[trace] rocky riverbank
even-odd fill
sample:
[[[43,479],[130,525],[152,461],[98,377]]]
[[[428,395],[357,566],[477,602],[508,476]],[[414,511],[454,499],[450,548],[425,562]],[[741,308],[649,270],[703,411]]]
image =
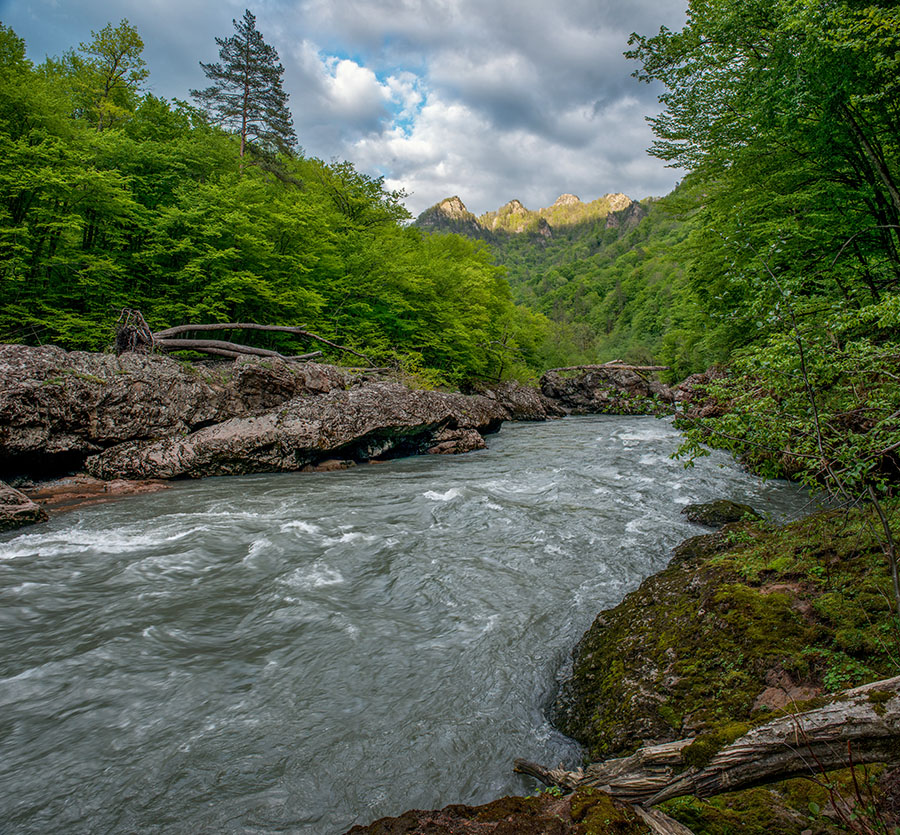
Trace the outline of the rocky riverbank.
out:
[[[484,438],[507,420],[547,420],[578,410],[630,415],[675,398],[664,386],[626,369],[544,377],[541,389],[511,382],[482,387],[470,394],[416,389],[380,374],[317,364],[245,357],[232,362],[192,364],[157,355],[68,352],[52,346],[0,345],[0,477],[25,493],[0,506],[7,528],[42,520],[46,515],[24,510],[29,499],[59,508],[159,488],[158,481],[263,472],[333,469],[410,454],[456,454],[485,448]]]
[[[693,737],[686,759],[698,766],[709,761],[722,746],[783,710],[803,709],[824,694],[897,674],[897,623],[890,604],[890,572],[870,513],[863,510],[850,513],[822,512],[778,529],[761,522],[743,521],[681,543],[667,568],[647,580],[616,607],[600,614],[573,652],[573,671],[552,708],[555,724],[584,745],[587,762],[627,755],[641,746]],[[853,830],[851,817],[870,823],[880,817],[887,831],[900,824],[900,771],[875,767],[854,776],[848,771],[818,774],[813,763],[809,777],[723,795],[706,802],[689,796],[666,802],[659,810],[698,835],[771,835],[825,835]],[[474,809],[452,806],[440,813],[418,812],[353,830],[354,834],[498,832],[589,833],[676,831],[655,829],[648,820],[586,819],[584,809],[599,802],[596,792],[587,800],[577,792],[567,804],[518,797]],[[485,821],[501,821],[491,830]]]

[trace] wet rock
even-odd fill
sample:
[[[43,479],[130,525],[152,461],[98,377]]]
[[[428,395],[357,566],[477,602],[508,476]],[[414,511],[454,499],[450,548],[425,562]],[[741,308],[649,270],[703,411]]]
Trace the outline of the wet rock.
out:
[[[104,481],[82,473],[71,476],[35,484],[23,489],[27,496],[46,510],[55,512],[74,509],[88,505],[109,502],[126,496],[158,492],[171,487],[168,482],[157,480],[122,480]]]
[[[434,446],[434,439],[441,430],[473,430],[480,435],[497,430],[506,415],[501,408],[488,398],[409,389],[396,383],[377,383],[370,386],[337,391],[315,398],[297,397],[276,409],[248,417],[233,418],[182,436],[152,441],[121,444],[86,460],[86,471],[99,478],[172,478],[246,474],[256,472],[293,471],[332,457],[360,461],[423,452]]]
[[[315,465],[312,464],[306,465],[300,470],[303,472],[332,472],[345,470],[356,466],[356,462],[351,460],[341,459],[327,459]]]
[[[746,721],[760,692],[766,687],[766,673],[784,659],[793,658],[808,638],[808,625],[787,594],[767,594],[744,583],[734,566],[719,561],[733,546],[727,533],[751,530],[735,526],[712,534],[693,538],[680,545],[667,569],[647,579],[617,606],[600,614],[573,651],[573,675],[561,688],[554,707],[553,724],[583,744],[590,759],[599,760],[631,752],[641,745],[668,742],[699,733],[724,720]],[[735,667],[726,687],[722,687],[723,665]]]
[[[564,797],[547,794],[529,797],[505,797],[480,806],[453,805],[434,811],[411,810],[397,817],[383,818],[367,826],[356,825],[344,835],[489,835],[613,835],[649,835],[653,831],[633,808],[611,797],[598,789],[584,788]]]
[[[6,531],[48,520],[48,515],[43,509],[21,492],[0,481],[0,532]]]
[[[276,359],[242,358],[234,363],[195,365],[160,355],[110,354],[65,351],[53,346],[0,345],[0,469],[9,473],[43,468],[60,472],[78,468],[83,457],[119,443],[185,434],[205,425],[266,410],[302,395],[318,395],[344,388],[346,381],[340,369],[311,363],[291,363]]]
[[[540,383],[542,395],[557,402],[568,414],[603,414],[634,415],[655,414],[667,411],[674,402],[674,396],[669,388],[660,382],[654,381],[633,370],[613,367],[600,367],[578,372],[549,371],[542,376]]]
[[[504,409],[507,415],[507,419],[517,421],[543,421],[563,416],[567,413],[559,404],[547,397],[538,388],[513,381],[508,381],[479,389],[477,393],[495,401]]]
[[[425,451],[429,454],[457,454],[484,449],[486,445],[482,435],[475,429],[445,429],[436,433],[432,439],[434,443]]]
[[[681,512],[691,522],[713,528],[717,528],[727,524],[741,521],[748,517],[755,520],[759,520],[763,517],[751,506],[724,499],[704,503],[690,504],[684,507]]]

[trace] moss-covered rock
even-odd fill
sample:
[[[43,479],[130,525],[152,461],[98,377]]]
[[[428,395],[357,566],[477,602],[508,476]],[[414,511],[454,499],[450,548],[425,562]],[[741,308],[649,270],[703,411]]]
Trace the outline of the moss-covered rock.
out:
[[[598,760],[628,753],[643,744],[694,736],[696,740],[684,750],[688,765],[702,766],[735,737],[780,711],[815,707],[813,696],[897,674],[895,660],[900,649],[900,623],[891,608],[892,593],[888,567],[872,515],[861,511],[820,513],[776,530],[748,521],[681,543],[666,570],[647,580],[617,607],[601,614],[575,649],[573,677],[562,689],[556,707],[556,724],[585,745],[587,760]],[[854,808],[857,788],[871,782],[872,773],[858,774],[855,784],[849,772],[816,776],[822,784],[800,779],[702,801],[683,797],[665,803],[662,810],[701,835],[827,834],[845,831],[830,802],[834,797]]]
[[[564,797],[548,792],[529,797],[507,797],[479,806],[452,805],[436,811],[410,810],[397,818],[383,818],[367,826],[355,826],[346,835],[614,835],[651,835],[651,830],[631,807],[596,789],[586,788]]]
[[[898,624],[890,609],[890,581],[883,553],[869,515],[862,511],[849,514],[821,513],[777,530],[745,522],[682,543],[666,570],[650,578],[618,606],[600,615],[574,651],[573,677],[563,686],[555,706],[555,720],[560,729],[584,744],[588,761],[630,753],[640,745],[705,734],[696,751],[698,758],[733,724],[762,721],[770,711],[796,700],[895,674],[891,659],[898,647]]]
[[[682,512],[690,522],[714,528],[748,519],[753,520],[758,520],[762,519],[761,515],[749,505],[735,502],[727,499],[720,499],[714,501],[688,505],[683,508]]]

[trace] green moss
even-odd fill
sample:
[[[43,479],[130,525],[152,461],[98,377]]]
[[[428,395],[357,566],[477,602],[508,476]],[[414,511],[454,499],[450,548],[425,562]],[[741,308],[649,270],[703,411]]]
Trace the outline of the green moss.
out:
[[[774,683],[786,680],[809,689],[830,692],[896,674],[892,657],[898,656],[898,623],[890,608],[890,577],[872,519],[865,511],[841,512],[827,511],[778,529],[742,523],[749,541],[730,548],[726,531],[694,538],[679,546],[669,566],[597,620],[575,651],[573,676],[558,704],[557,725],[584,744],[588,761],[631,753],[647,740],[662,741],[699,734],[703,738],[691,752],[698,763],[718,751],[717,735],[733,723],[756,724],[774,715],[769,709],[754,711],[759,695]]]
[[[685,765],[700,768],[708,764],[720,750],[749,731],[751,726],[746,723],[731,722],[721,726],[714,731],[699,735],[681,754]]]
[[[875,713],[880,716],[884,715],[885,711],[885,704],[897,694],[887,691],[872,690],[868,692],[867,696],[868,700],[872,705]]]
[[[570,799],[571,820],[577,824],[576,831],[579,835],[650,835],[651,830],[630,807],[599,790],[590,788],[578,790]]]

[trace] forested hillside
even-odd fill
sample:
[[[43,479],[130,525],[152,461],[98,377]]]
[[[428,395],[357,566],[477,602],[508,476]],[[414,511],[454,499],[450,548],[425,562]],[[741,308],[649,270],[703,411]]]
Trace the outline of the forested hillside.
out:
[[[691,440],[731,448],[764,472],[792,474],[827,487],[843,503],[892,495],[900,466],[900,189],[900,11],[894,3],[816,2],[777,3],[721,0],[691,4],[687,26],[679,33],[663,29],[653,37],[632,36],[632,57],[641,63],[640,78],[662,82],[665,112],[652,122],[658,139],[651,153],[691,171],[677,197],[682,213],[690,219],[688,284],[709,321],[709,337],[729,360],[730,373],[709,389],[720,405],[689,425]],[[894,568],[896,605],[900,612],[900,585],[891,530],[882,516],[884,546]]]
[[[497,263],[505,268],[515,301],[547,316],[552,322],[552,332],[560,364],[597,362],[618,359],[640,363],[661,362],[671,366],[670,378],[679,379],[727,356],[709,335],[708,322],[686,277],[690,254],[684,245],[688,236],[689,222],[676,214],[677,192],[666,201],[648,199],[638,203],[621,194],[610,194],[586,203],[570,193],[562,195],[549,207],[530,212],[517,199],[479,217],[469,212],[458,197],[449,198],[424,212],[416,221],[420,228],[452,232],[488,242]]]
[[[125,21],[95,34],[92,42],[37,67],[26,58],[24,42],[0,23],[0,283],[0,340],[35,344],[51,342],[67,348],[104,349],[112,340],[114,324],[121,308],[139,308],[154,329],[184,323],[243,321],[298,325],[365,352],[373,361],[421,373],[439,383],[528,371],[547,364],[547,320],[513,305],[508,284],[484,247],[454,236],[429,236],[407,226],[402,197],[345,163],[324,164],[291,148],[292,128],[282,119],[280,135],[231,118],[220,123],[207,112],[182,101],[167,101],[141,91],[146,76],[140,35]],[[301,354],[308,347],[287,336],[237,333],[238,339]]]

